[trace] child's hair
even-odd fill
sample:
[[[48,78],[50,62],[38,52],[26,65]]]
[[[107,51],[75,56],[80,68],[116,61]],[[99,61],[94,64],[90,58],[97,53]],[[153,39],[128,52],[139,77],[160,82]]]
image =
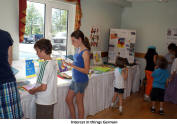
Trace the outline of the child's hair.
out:
[[[34,44],[34,48],[37,48],[41,50],[44,50],[47,55],[50,55],[52,52],[52,45],[50,40],[46,39],[45,40],[44,38],[39,40]]]
[[[148,48],[147,52],[145,56],[145,58],[147,58],[151,56],[153,57],[156,53],[157,55],[156,49],[154,48]]]
[[[119,67],[120,68],[122,68],[126,67],[127,62],[126,59],[123,58],[118,56],[117,58],[116,56],[116,60],[115,65]]]
[[[171,42],[168,46],[168,50],[170,50],[175,51],[177,48],[176,44],[172,43]]]
[[[91,49],[90,44],[88,38],[84,36],[83,32],[79,30],[74,31],[71,35],[71,37],[75,37],[77,39],[81,38],[82,43],[86,46],[84,47],[87,47],[90,51]]]
[[[158,67],[162,69],[166,69],[168,66],[168,62],[166,58],[164,57],[158,57],[157,62]]]
[[[169,43],[168,50],[174,51],[172,52],[175,52],[175,58],[177,58],[177,48],[176,44],[172,43],[170,45]]]

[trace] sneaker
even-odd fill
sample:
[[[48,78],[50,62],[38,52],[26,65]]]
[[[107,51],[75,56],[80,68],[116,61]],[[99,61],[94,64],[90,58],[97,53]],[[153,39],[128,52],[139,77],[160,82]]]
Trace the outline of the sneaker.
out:
[[[159,114],[162,115],[164,115],[164,111],[163,110],[159,110]]]
[[[110,109],[112,109],[116,106],[114,105],[116,104],[112,103],[111,102]]]
[[[144,101],[150,102],[150,100],[151,102],[150,97],[145,96],[144,99]]]
[[[122,108],[119,108],[119,113],[121,116],[123,111]]]
[[[155,113],[155,108],[152,108],[151,106],[151,112],[154,113]]]

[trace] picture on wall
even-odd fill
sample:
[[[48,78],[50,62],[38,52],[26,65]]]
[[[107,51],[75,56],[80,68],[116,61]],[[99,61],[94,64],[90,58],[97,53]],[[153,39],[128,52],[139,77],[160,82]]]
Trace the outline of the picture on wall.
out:
[[[90,43],[91,47],[97,47],[99,42],[100,38],[99,34],[100,32],[98,27],[93,26],[91,29],[90,34]]]
[[[176,27],[172,28],[168,28],[166,34],[167,47],[170,43],[175,43],[177,46],[177,27],[175,28]]]

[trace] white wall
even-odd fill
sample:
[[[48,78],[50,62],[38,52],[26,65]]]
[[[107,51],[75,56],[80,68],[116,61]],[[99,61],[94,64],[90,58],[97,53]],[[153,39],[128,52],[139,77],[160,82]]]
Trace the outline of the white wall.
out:
[[[93,47],[91,51],[95,50],[108,51],[109,32],[109,29],[112,28],[120,28],[121,20],[121,8],[116,4],[110,3],[103,0],[81,0],[82,11],[83,15],[81,23],[81,29],[85,34],[88,38],[89,37],[91,28],[93,26],[98,26],[100,29],[100,41],[98,45],[98,48]]]
[[[19,25],[18,20],[19,20],[18,17],[18,12],[19,8],[18,10],[19,3],[18,5],[18,0],[0,0],[0,28],[9,32],[11,35],[14,41],[13,50],[13,59],[17,59],[18,58],[18,54],[15,53],[18,53],[18,48],[19,36],[18,23]]]
[[[177,13],[176,15],[177,9],[177,0],[169,0],[169,2],[168,3],[150,2],[133,2],[132,7],[126,8],[123,10],[122,14],[121,27],[124,28],[136,29],[137,31],[136,50],[137,52],[141,52],[145,53],[147,48],[149,45],[153,45],[157,47],[157,50],[159,54],[163,55],[167,52],[165,35],[167,28],[172,27],[177,27]]]
[[[128,7],[124,9],[122,13],[121,24],[121,28],[132,29],[136,29],[137,33],[136,48],[135,47],[136,52],[138,52],[145,53],[149,45],[153,45],[157,47],[157,50],[160,55],[163,55],[167,53],[167,47],[166,42],[165,35],[167,28],[172,27],[177,27],[177,13],[176,15],[177,9],[177,0],[169,0],[169,2],[168,3],[150,2],[133,2],[132,7]],[[145,63],[145,59],[138,59],[139,62],[140,60],[141,66],[141,72],[144,72]],[[141,74],[143,78],[143,73],[141,73]]]

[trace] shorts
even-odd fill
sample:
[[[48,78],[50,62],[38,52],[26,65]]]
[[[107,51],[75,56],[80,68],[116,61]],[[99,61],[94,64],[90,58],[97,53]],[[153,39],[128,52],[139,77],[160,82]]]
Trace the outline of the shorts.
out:
[[[71,85],[70,85],[69,89],[74,91],[74,93],[76,93],[81,92],[79,93],[84,93],[86,86],[87,88],[88,82],[77,83],[77,82],[72,81]]]
[[[163,102],[164,100],[165,90],[160,88],[152,88],[151,95],[150,94],[151,98],[151,101],[158,101]]]
[[[23,116],[22,108],[21,104],[20,95],[17,88],[16,82],[15,81],[13,82],[6,82],[0,83],[0,119],[21,119]]]
[[[124,93],[124,89],[122,89],[114,88],[114,92],[118,93],[122,93],[123,94]]]
[[[53,119],[54,103],[53,105],[44,105],[36,104],[36,119]]]

